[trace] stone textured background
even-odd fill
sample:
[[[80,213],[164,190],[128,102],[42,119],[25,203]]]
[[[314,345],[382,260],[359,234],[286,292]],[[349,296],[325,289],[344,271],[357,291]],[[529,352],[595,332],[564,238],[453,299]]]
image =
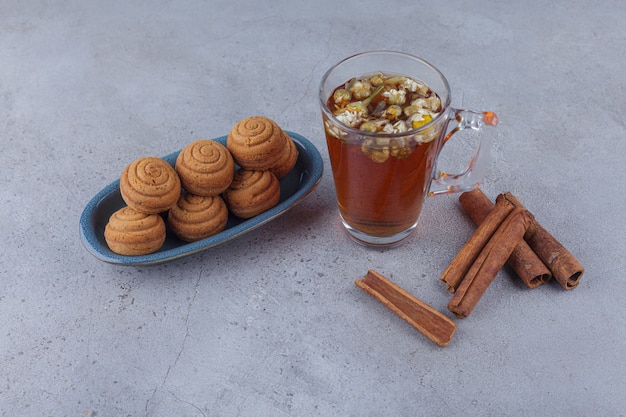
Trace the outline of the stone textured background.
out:
[[[496,2],[354,1],[76,1],[2,0],[0,18],[0,231],[0,366],[0,416],[558,416],[625,416],[626,292],[621,290],[625,262],[626,86],[626,3],[619,1]],[[316,93],[324,71],[344,57],[370,49],[393,49],[420,55],[441,69],[451,83],[454,106],[498,112],[500,123],[491,165],[482,189],[491,197],[511,190],[587,269],[579,287],[566,293],[554,282],[528,291],[508,268],[501,272],[470,317],[457,321],[458,330],[450,346],[440,349],[353,284],[372,268],[445,313],[449,295],[437,278],[475,228],[453,195],[427,199],[418,232],[403,246],[379,252],[351,243],[340,229]],[[283,217],[241,238],[189,257],[152,267],[118,267],[99,262],[82,247],[77,222],[87,202],[138,156],[169,154],[196,139],[223,136],[239,118],[262,114],[309,138],[321,152],[326,172],[315,193]]]

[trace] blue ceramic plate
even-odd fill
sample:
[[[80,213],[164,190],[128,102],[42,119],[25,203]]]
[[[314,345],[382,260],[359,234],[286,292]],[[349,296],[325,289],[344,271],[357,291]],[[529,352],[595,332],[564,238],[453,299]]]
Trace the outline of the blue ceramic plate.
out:
[[[315,189],[321,179],[323,171],[323,163],[319,152],[313,144],[301,135],[291,132],[286,132],[294,140],[299,152],[297,163],[290,173],[280,181],[281,195],[279,203],[269,210],[250,219],[240,219],[230,215],[225,231],[189,244],[175,237],[169,229],[165,243],[157,252],[139,256],[127,256],[116,254],[109,249],[104,237],[104,230],[110,216],[125,205],[121,197],[118,180],[110,184],[97,194],[87,205],[82,214],[80,221],[80,233],[83,244],[95,257],[105,262],[121,265],[141,265],[156,264],[189,255],[218,245],[238,237],[275,219],[301,201]],[[162,158],[174,167],[178,151]],[[213,140],[225,144],[228,137],[224,136]]]

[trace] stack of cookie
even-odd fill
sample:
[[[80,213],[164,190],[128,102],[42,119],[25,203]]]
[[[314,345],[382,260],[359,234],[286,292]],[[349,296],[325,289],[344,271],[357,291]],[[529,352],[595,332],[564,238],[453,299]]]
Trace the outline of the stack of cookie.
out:
[[[124,170],[120,179],[120,193],[127,206],[112,214],[105,228],[105,239],[111,251],[124,255],[142,255],[157,251],[165,243],[166,233],[165,217],[172,232],[182,240],[192,242],[211,236],[224,230],[227,224],[229,212],[240,218],[251,218],[275,206],[280,198],[280,179],[287,175],[296,164],[298,151],[292,139],[272,120],[262,116],[255,116],[239,121],[230,132],[225,146],[213,140],[197,140],[182,149],[177,158],[174,168],[160,158],[148,157],[140,158],[132,163]]]

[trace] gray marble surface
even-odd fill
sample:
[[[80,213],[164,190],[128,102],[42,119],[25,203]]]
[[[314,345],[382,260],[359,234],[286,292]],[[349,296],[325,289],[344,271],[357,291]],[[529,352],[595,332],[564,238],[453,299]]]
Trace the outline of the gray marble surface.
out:
[[[625,416],[626,294],[623,290],[625,262],[626,150],[626,3],[619,1],[496,2],[322,1],[64,1],[0,1],[0,210],[0,283],[0,416]],[[376,251],[352,243],[340,229],[317,98],[318,85],[325,70],[344,57],[370,49],[394,49],[422,56],[443,71],[451,84],[454,106],[497,111],[500,123],[488,175],[481,188],[491,197],[511,190],[587,269],[579,287],[565,292],[554,281],[530,291],[505,267],[467,319],[455,319],[458,330],[450,346],[439,348],[353,284],[372,268],[447,315],[448,294],[438,277],[475,228],[453,195],[427,199],[418,230],[403,247]],[[84,249],[79,236],[78,220],[87,202],[137,156],[166,155],[196,139],[222,136],[240,119],[260,113],[309,138],[319,149],[326,167],[321,183],[312,195],[282,218],[234,241],[188,257],[152,267],[121,267],[100,262]]]

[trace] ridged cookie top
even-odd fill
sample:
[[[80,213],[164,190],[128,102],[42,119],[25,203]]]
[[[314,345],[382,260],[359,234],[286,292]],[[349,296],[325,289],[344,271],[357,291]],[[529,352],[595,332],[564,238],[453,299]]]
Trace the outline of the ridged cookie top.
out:
[[[284,149],[287,145],[284,133],[280,127],[271,119],[261,116],[254,116],[239,121],[231,130],[227,139],[227,146],[236,162],[243,168],[253,170],[266,170],[274,166],[281,157]]]
[[[239,169],[236,173],[233,181],[229,189],[224,192],[223,197],[230,211],[235,215],[242,218],[249,218],[261,213],[276,205],[279,201],[280,197],[280,183],[274,174],[269,171],[256,171]]]
[[[286,141],[286,145],[279,160],[271,167],[269,169],[279,180],[286,176],[292,169],[295,165],[297,161],[299,153],[297,148],[295,144],[291,138],[285,133],[284,134]]]
[[[226,227],[228,219],[228,211],[225,202],[219,195],[215,196],[199,196],[185,191],[181,196],[176,205],[173,206],[168,213],[168,222],[173,232],[181,239],[190,242],[196,241],[220,232]]]
[[[235,167],[233,158],[228,149],[217,141],[202,139],[193,142],[182,149],[177,158],[176,163],[176,170],[180,177],[183,188],[194,194],[202,196],[213,196],[221,193],[228,188],[233,179]]]
[[[166,226],[161,216],[157,214],[148,214],[139,212],[129,207],[124,207],[111,215],[105,229],[104,235],[109,248],[116,253],[129,256],[142,255],[154,252],[162,246],[166,237]]]
[[[120,179],[120,188],[121,196],[128,206],[140,212],[151,214],[167,211],[177,201],[181,191],[180,179],[174,168],[161,158],[153,157],[143,157],[134,161],[125,168]]]

